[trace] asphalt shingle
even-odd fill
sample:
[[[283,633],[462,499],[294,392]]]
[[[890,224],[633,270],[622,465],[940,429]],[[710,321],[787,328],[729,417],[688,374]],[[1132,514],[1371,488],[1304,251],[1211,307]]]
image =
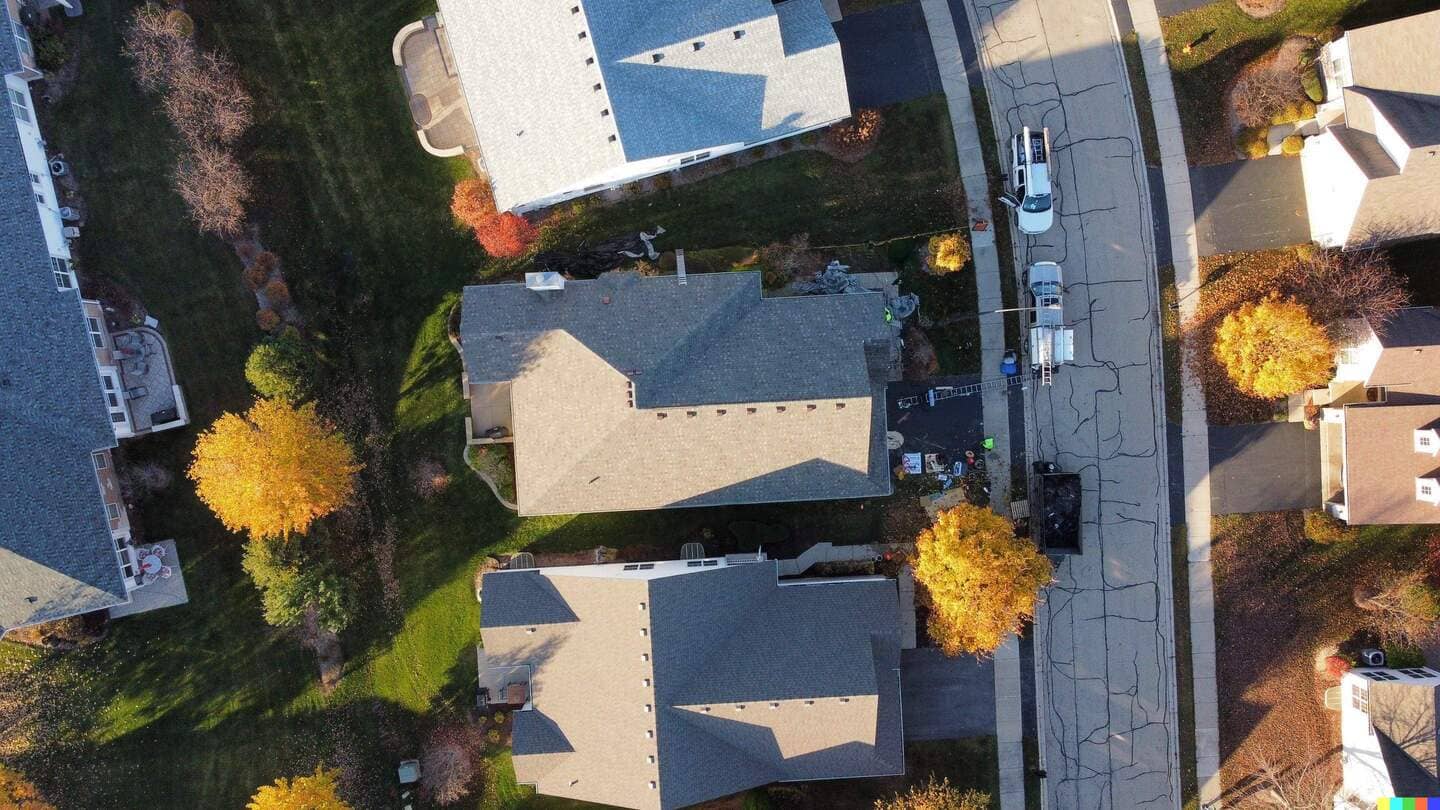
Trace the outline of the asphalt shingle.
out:
[[[0,595],[0,631],[119,604],[126,595],[90,453],[115,446],[77,293],[57,290],[17,127],[0,123],[0,335],[0,508],[0,579],[6,583]]]

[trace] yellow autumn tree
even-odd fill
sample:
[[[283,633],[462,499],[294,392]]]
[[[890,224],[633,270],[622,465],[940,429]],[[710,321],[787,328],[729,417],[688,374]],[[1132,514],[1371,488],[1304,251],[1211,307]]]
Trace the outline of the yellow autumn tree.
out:
[[[1257,397],[1274,399],[1290,395],[1325,382],[1329,377],[1335,350],[1324,329],[1314,322],[1305,306],[1292,299],[1283,299],[1274,293],[1261,301],[1248,303],[1226,316],[1217,331],[1213,348],[1214,354],[1238,388]]]
[[[934,524],[918,536],[913,564],[916,581],[923,586],[929,609],[928,632],[945,654],[952,657],[964,653],[983,655],[995,651],[1009,633],[1019,632],[1025,620],[1033,616],[1040,589],[1052,581],[1052,565],[1030,542],[1016,537],[1011,522],[985,508],[964,504],[939,513]]]
[[[971,257],[970,245],[961,233],[949,233],[931,237],[928,244],[930,266],[937,275],[956,271],[962,268]]]
[[[314,775],[296,777],[292,779],[278,778],[274,784],[260,787],[247,805],[247,810],[351,810],[351,805],[338,797],[337,770],[317,767]]]
[[[341,507],[353,492],[355,474],[360,470],[349,445],[329,424],[317,416],[313,403],[296,407],[281,399],[258,399],[244,415],[224,413],[197,441],[188,475],[196,484],[197,493],[228,529],[248,531],[253,537],[273,537],[305,532],[313,521]]]
[[[914,785],[905,793],[896,795],[888,800],[877,799],[874,804],[874,810],[988,810],[992,804],[990,794],[971,789],[963,790],[951,785],[948,778],[936,783],[933,774],[924,785]]]
[[[37,788],[20,773],[0,763],[0,808],[7,810],[55,810],[55,806],[44,800]]]

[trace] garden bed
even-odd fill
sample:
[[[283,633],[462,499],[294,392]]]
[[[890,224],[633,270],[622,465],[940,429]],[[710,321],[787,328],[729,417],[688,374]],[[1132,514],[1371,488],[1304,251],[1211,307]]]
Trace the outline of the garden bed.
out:
[[[1236,157],[1226,96],[1232,81],[1249,65],[1280,45],[1287,36],[1306,36],[1325,42],[1339,35],[1341,30],[1371,24],[1440,7],[1440,0],[1289,0],[1279,12],[1259,20],[1243,13],[1233,0],[1218,0],[1208,5],[1161,20],[1189,161],[1201,165],[1230,162]]]

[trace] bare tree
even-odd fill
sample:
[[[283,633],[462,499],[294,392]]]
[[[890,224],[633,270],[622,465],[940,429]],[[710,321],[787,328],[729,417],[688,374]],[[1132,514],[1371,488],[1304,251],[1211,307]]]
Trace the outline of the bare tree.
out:
[[[135,11],[125,32],[122,52],[134,63],[136,80],[142,88],[150,92],[159,92],[167,86],[175,66],[194,55],[193,43],[173,18],[159,4],[147,3]]]
[[[253,124],[253,99],[240,81],[232,63],[222,55],[211,52],[193,53],[175,64],[172,70],[163,103],[168,118],[179,133],[191,146],[209,141],[228,145],[237,141]]]
[[[1335,774],[1336,768],[1330,757],[1322,752],[1317,744],[1294,746],[1288,740],[1286,745],[1262,745],[1246,757],[1247,763],[1252,772],[1248,780],[1248,795],[1260,803],[1287,810],[1332,810],[1333,796],[1340,786]]]
[[[1237,119],[1247,127],[1269,126],[1274,116],[1289,104],[1294,103],[1303,91],[1295,71],[1274,67],[1262,67],[1244,72],[1231,87],[1231,98]]]
[[[1346,252],[1316,249],[1296,260],[1281,276],[1280,285],[1284,294],[1292,295],[1305,303],[1316,321],[1327,325],[1349,319],[1362,318],[1373,324],[1381,324],[1398,310],[1408,305],[1411,300],[1405,282],[1391,267],[1386,254],[1376,250],[1361,250]],[[1348,336],[1336,335],[1340,340]]]
[[[177,166],[173,176],[174,187],[188,205],[193,219],[201,229],[224,237],[233,236],[241,230],[245,220],[245,205],[251,194],[251,180],[234,156],[226,150],[211,145],[199,145],[182,158]]]
[[[484,748],[482,733],[478,725],[463,720],[439,726],[431,735],[421,759],[422,788],[437,804],[446,805],[455,803],[469,794],[476,775],[475,760]]]
[[[1356,606],[1372,613],[1371,625],[1383,639],[1409,644],[1417,644],[1434,636],[1440,616],[1440,606],[1437,602],[1435,593],[1425,581],[1425,572],[1417,571],[1388,582],[1384,588],[1360,585],[1353,590],[1352,598]]]

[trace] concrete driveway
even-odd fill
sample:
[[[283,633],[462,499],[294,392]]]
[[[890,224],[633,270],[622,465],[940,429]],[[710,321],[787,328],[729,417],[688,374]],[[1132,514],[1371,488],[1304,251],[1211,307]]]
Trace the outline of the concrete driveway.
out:
[[[995,734],[995,688],[992,662],[965,656],[953,659],[946,658],[937,647],[924,647],[902,651],[901,672],[904,736],[906,740],[941,740]]]
[[[940,80],[919,0],[885,5],[869,11],[845,17],[834,26],[841,48],[852,108],[879,107],[941,92]]]
[[[1209,166],[1197,166],[1190,169],[1191,190],[1195,214],[1198,252],[1201,257],[1239,251],[1263,250],[1310,242],[1310,230],[1300,160],[1280,156]]]
[[[1057,261],[1066,278],[1065,321],[1075,327],[1075,363],[1058,369],[1052,387],[1032,386],[1027,403],[1027,444],[1031,458],[1052,460],[1080,474],[1084,490],[1081,555],[1061,558],[1035,626],[1039,732],[1047,773],[1047,806],[1057,808],[1179,808],[1180,799],[1169,534],[1169,500],[1153,221],[1135,116],[1108,0],[967,0],[996,130],[1002,145],[1022,126],[1050,128],[1057,215],[1049,232],[1017,239],[1018,262]]]
[[[1267,423],[1229,426],[1210,426],[1209,433],[1212,514],[1223,514],[1317,508],[1321,507],[1320,454],[1319,431],[1307,430],[1299,423]]]

